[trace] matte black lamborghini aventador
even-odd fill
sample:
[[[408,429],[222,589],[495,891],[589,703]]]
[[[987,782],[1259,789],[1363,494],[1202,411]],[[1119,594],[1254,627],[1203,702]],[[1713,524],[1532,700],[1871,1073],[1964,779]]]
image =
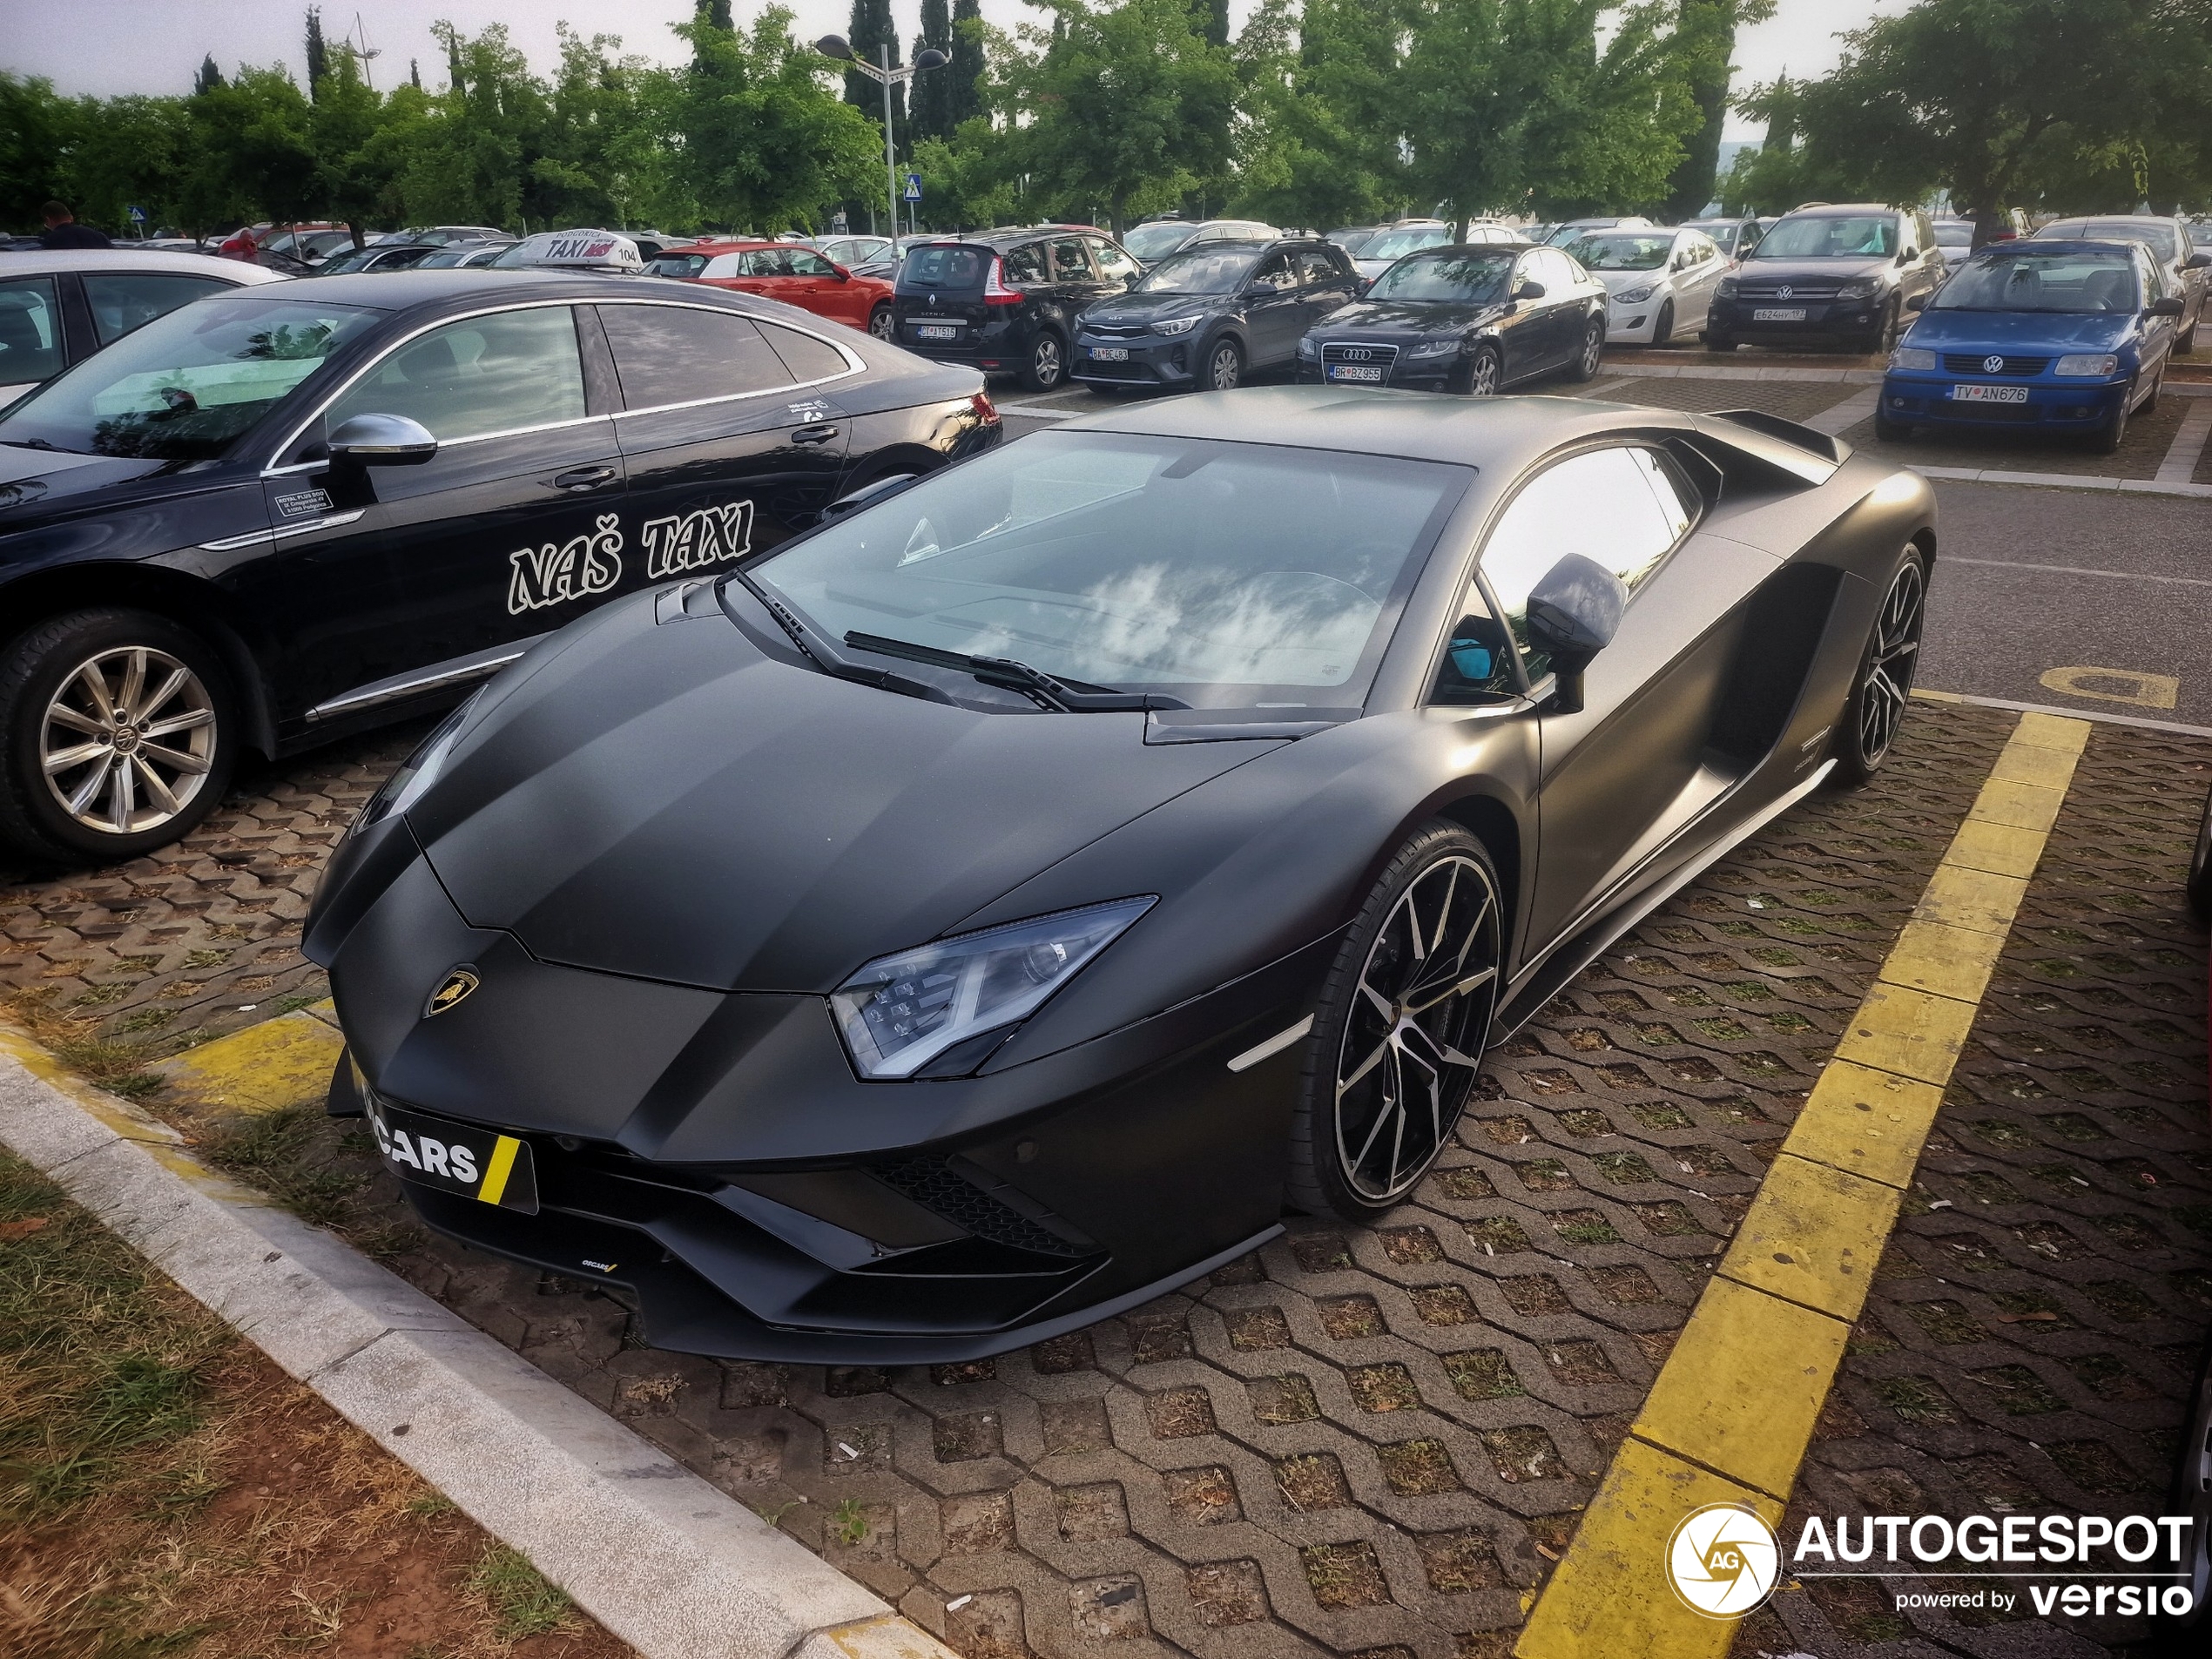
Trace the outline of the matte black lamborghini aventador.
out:
[[[364,813],[317,897],[306,948],[330,969],[351,1055],[334,1085],[334,1110],[362,1111],[425,1221],[491,1251],[627,1287],[658,1345],[709,1354],[842,1362],[941,1361],[1006,1350],[1137,1304],[1269,1238],[1286,1208],[1368,1218],[1405,1197],[1453,1129],[1484,1052],[1638,917],[1823,780],[1863,780],[1885,758],[1912,680],[1934,536],[1926,483],[1788,421],[1541,399],[1468,402],[1295,387],[1209,395],[1096,415],[861,502],[761,558],[607,606],[535,649],[448,720]]]

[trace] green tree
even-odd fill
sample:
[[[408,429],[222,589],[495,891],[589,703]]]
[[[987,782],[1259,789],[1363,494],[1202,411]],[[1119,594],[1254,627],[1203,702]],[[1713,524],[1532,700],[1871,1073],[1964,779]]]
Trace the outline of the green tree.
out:
[[[950,139],[924,138],[915,144],[913,161],[927,182],[927,192],[919,214],[923,223],[932,230],[974,230],[1012,221],[1017,216],[1019,196],[1015,179],[1008,172],[1008,150],[987,118],[975,118],[961,125]]]
[[[63,161],[75,138],[81,111],[69,100],[59,97],[47,78],[20,77],[0,70],[0,224],[24,230],[35,228],[40,222],[39,207],[64,190]]]
[[[226,83],[213,56],[210,53],[204,57],[202,64],[196,73],[193,90],[195,93],[204,93]]]
[[[954,71],[948,65],[919,74],[912,85],[909,132],[916,145],[925,138],[949,139],[956,124],[952,114]],[[948,0],[922,0],[919,30],[914,42],[917,57],[922,49],[934,49],[951,57],[954,44]]]
[[[329,72],[329,55],[323,33],[319,6],[310,5],[306,10],[304,57],[307,88],[311,99],[318,95],[316,90]]]
[[[1408,199],[1402,133],[1402,17],[1397,7],[1349,0],[1306,0],[1293,25],[1288,0],[1264,0],[1248,21],[1237,48],[1244,118],[1238,130],[1239,206],[1245,211],[1284,225],[1319,228],[1392,217],[1403,211]]]
[[[1680,0],[1672,51],[1680,75],[1699,113],[1700,125],[1683,140],[1684,156],[1669,182],[1664,206],[1669,217],[1679,219],[1695,217],[1716,194],[1717,155],[1728,110],[1736,37],[1740,26],[1765,21],[1775,12],[1774,0]]]
[[[295,222],[314,213],[320,192],[308,99],[287,71],[280,65],[261,68],[242,65],[226,84],[212,88],[189,100],[188,163],[178,185],[176,215],[195,231],[264,217],[276,223]]]
[[[937,73],[948,77],[948,116],[954,132],[967,121],[987,115],[992,105],[988,90],[987,30],[981,15],[981,0],[954,0],[952,18],[953,37],[950,65]]]

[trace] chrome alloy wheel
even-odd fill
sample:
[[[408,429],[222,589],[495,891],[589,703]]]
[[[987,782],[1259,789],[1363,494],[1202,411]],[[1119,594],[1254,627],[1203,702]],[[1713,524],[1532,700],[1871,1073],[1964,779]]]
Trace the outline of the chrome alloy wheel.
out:
[[[158,828],[184,812],[201,789],[213,760],[217,731],[213,699],[201,678],[175,657],[148,646],[122,646],[102,651],[77,666],[49,700],[39,729],[41,769],[52,796],[78,823],[100,833],[125,836]]]
[[[1918,557],[1908,557],[1899,568],[1885,600],[1870,645],[1858,709],[1860,755],[1868,766],[1883,759],[1895,736],[1911,692],[1920,644],[1925,589],[1924,571]]]
[[[1453,1127],[1472,1089],[1497,995],[1501,941],[1499,903],[1487,871],[1472,858],[1456,854],[1440,859],[1419,875],[1398,899],[1368,951],[1345,1024],[1335,1074],[1334,1130],[1339,1170],[1349,1191],[1367,1204],[1389,1204],[1410,1190],[1427,1168]]]
[[[1470,367],[1468,390],[1469,395],[1475,397],[1488,397],[1497,394],[1499,384],[1499,366],[1495,355],[1488,350],[1477,351]]]

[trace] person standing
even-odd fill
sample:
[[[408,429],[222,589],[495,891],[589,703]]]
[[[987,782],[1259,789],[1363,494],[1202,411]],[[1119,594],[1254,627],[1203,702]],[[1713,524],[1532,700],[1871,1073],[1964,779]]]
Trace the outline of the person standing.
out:
[[[113,246],[112,239],[97,229],[78,224],[67,206],[57,200],[49,200],[43,207],[42,215],[45,227],[40,239],[45,249],[108,249]]]

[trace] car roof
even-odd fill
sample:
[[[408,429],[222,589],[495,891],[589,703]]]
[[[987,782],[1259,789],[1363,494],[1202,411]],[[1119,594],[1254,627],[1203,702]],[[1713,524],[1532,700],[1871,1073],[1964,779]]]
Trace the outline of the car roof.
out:
[[[2132,238],[2113,238],[2089,236],[2044,236],[2026,239],[2013,239],[1988,244],[1976,252],[1977,255],[2031,251],[2040,253],[2059,251],[2099,250],[2111,252],[2150,251],[2149,245]]]
[[[702,239],[690,243],[668,245],[667,251],[676,253],[720,253],[772,249],[787,250],[793,247],[812,247],[812,244],[763,239]],[[832,238],[827,240],[849,239],[845,238]]]
[[[1860,215],[1873,213],[1903,214],[1915,211],[1878,203],[1860,203],[1857,204],[1824,204],[1797,209],[1779,217],[1784,218]]]
[[[1087,430],[1274,444],[1459,464],[1514,473],[1566,443],[1629,428],[1695,429],[1692,417],[1680,412],[1579,399],[1534,396],[1463,400],[1387,390],[1353,390],[1325,386],[1275,386],[1137,403],[1069,420],[1054,428],[1057,433]]]
[[[651,298],[666,300],[680,296],[687,302],[719,298],[724,291],[709,287],[671,284],[666,279],[549,267],[501,269],[446,267],[427,270],[418,267],[397,272],[345,273],[317,277],[297,291],[300,298],[395,313],[417,307],[472,300]]]
[[[206,275],[246,285],[287,280],[282,274],[249,263],[206,253],[118,248],[113,250],[78,249],[0,252],[0,276],[13,274],[43,274],[65,272],[143,271]]]
[[[2110,213],[2091,213],[2062,216],[2049,222],[2043,229],[2058,225],[2098,223],[2156,225],[2170,228],[2175,221],[2172,216],[2152,214]]]

